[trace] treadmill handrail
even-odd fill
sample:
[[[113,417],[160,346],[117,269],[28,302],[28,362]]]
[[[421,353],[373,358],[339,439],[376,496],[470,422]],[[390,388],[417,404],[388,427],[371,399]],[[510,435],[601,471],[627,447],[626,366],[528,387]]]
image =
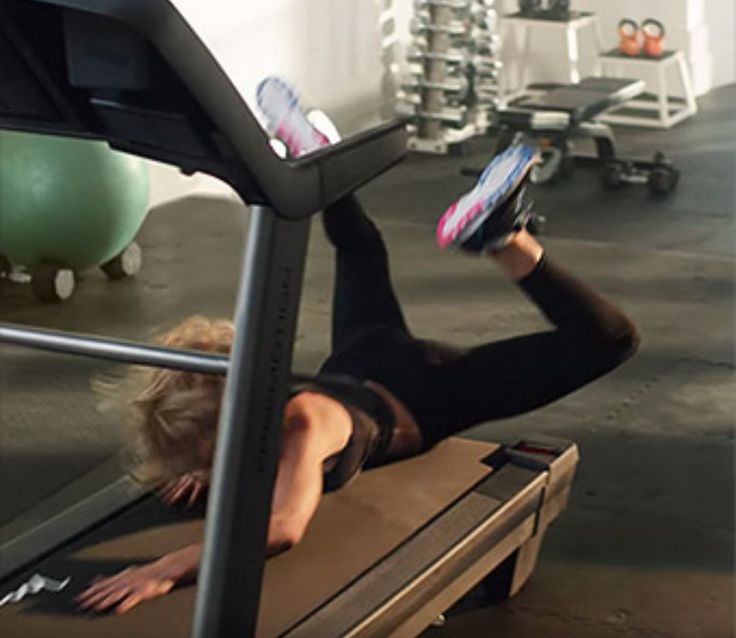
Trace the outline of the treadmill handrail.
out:
[[[230,359],[229,355],[208,353],[203,351],[166,347],[122,339],[116,339],[87,334],[69,333],[63,331],[40,328],[29,328],[8,323],[0,323],[0,342],[51,352],[67,354],[124,364],[173,369],[201,374],[225,376],[229,373]],[[292,372],[289,379],[293,383],[302,383],[314,381],[313,375]],[[328,375],[322,375],[323,379],[335,381]]]
[[[75,355],[121,363],[165,368],[223,376],[227,374],[229,362],[229,356],[189,350],[170,348],[120,339],[114,339],[85,334],[72,334],[61,331],[37,328],[28,328],[7,323],[0,323],[0,342],[53,352]]]

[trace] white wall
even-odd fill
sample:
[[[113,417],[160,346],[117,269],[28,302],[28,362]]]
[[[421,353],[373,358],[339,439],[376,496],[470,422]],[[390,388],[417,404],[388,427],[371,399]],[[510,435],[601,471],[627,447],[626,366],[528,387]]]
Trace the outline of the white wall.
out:
[[[391,5],[396,17],[397,31],[402,39],[401,58],[410,38],[408,23],[414,11],[413,0],[172,0],[220,62],[254,112],[254,89],[261,79],[269,75],[279,75],[293,81],[307,106],[318,106],[328,112],[345,135],[376,123],[383,100],[381,94],[383,72],[378,17],[380,9]],[[670,45],[688,51],[698,94],[712,87],[736,81],[736,0],[573,0],[573,9],[597,11],[607,46],[614,47],[617,40],[616,26],[621,17],[629,16],[639,21],[652,15],[667,24]],[[152,205],[195,192],[229,196],[229,191],[220,184],[202,176],[184,178],[168,167],[152,165]],[[536,41],[535,78],[550,81],[563,80],[563,42]],[[581,46],[581,71],[585,74],[593,73],[595,54],[592,38],[588,38]],[[500,10],[516,11],[517,0],[496,0]],[[513,42],[507,50],[513,55]]]
[[[736,82],[736,0],[699,0],[699,4],[703,6],[703,28],[693,35],[691,58],[692,64],[699,65],[701,56],[707,58],[706,50],[712,51],[711,61],[713,65],[709,72],[712,87],[716,87]],[[696,3],[692,3],[694,9]]]
[[[253,109],[254,90],[259,81],[269,75],[276,75],[292,80],[307,103],[319,106],[341,120],[342,127],[359,128],[376,118],[375,108],[380,101],[378,90],[382,71],[378,19],[378,2],[373,0],[174,0],[176,5],[194,27]]]

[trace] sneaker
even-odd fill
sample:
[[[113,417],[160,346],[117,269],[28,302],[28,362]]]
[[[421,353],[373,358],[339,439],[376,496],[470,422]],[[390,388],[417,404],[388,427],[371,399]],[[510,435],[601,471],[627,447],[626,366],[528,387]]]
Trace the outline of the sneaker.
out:
[[[267,122],[267,127],[270,134],[285,144],[291,157],[296,158],[338,141],[339,137],[335,128],[324,113],[316,110],[307,115],[302,108],[295,92],[288,83],[278,78],[270,77],[260,82],[256,90],[256,97],[258,105]],[[279,156],[283,154],[274,148]],[[319,123],[320,129],[313,121]]]
[[[537,150],[531,146],[524,144],[511,147],[492,159],[481,175],[476,186],[452,205],[440,219],[437,229],[437,243],[443,248],[453,245],[474,252],[479,252],[485,249],[498,249],[507,243],[511,236],[521,229],[531,214],[531,203],[526,196],[526,181],[537,159]]]

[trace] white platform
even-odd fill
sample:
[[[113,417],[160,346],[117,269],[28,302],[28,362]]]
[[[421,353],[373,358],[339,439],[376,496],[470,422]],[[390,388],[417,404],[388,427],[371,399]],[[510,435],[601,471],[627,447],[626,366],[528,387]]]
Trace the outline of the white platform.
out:
[[[656,100],[635,99],[601,117],[602,122],[642,127],[650,127],[668,129],[687,118],[697,113],[698,109],[688,65],[682,51],[668,51],[663,58],[633,57],[625,57],[613,52],[599,56],[602,75],[609,77],[621,77],[638,79],[651,75],[653,67],[656,71]],[[674,80],[682,91],[676,94],[669,89],[673,86],[669,80]],[[647,115],[626,113],[632,109],[647,112]]]
[[[587,12],[572,12],[569,20],[556,20],[525,17],[518,14],[505,15],[501,21],[501,37],[505,47],[511,35],[516,35],[522,44],[518,56],[514,59],[507,55],[502,56],[508,61],[504,71],[502,92],[505,103],[526,93],[531,60],[532,42],[537,40],[550,41],[549,32],[556,32],[566,52],[566,78],[571,83],[578,83],[582,79],[579,67],[580,57],[580,40],[582,32],[587,32],[594,40],[596,53],[603,50],[603,42],[596,14]]]

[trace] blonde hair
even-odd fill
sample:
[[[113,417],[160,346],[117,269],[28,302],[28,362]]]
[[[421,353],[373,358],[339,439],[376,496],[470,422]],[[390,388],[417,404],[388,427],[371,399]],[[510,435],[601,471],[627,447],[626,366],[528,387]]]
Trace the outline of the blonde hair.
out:
[[[211,468],[225,377],[168,369],[134,368],[122,382],[97,382],[95,387],[104,393],[112,406],[124,409],[133,435],[133,458],[136,476],[146,481],[158,482],[192,472],[208,479]],[[229,354],[233,337],[233,327],[231,321],[192,316],[172,329],[156,337],[154,341],[162,346],[222,354]]]

